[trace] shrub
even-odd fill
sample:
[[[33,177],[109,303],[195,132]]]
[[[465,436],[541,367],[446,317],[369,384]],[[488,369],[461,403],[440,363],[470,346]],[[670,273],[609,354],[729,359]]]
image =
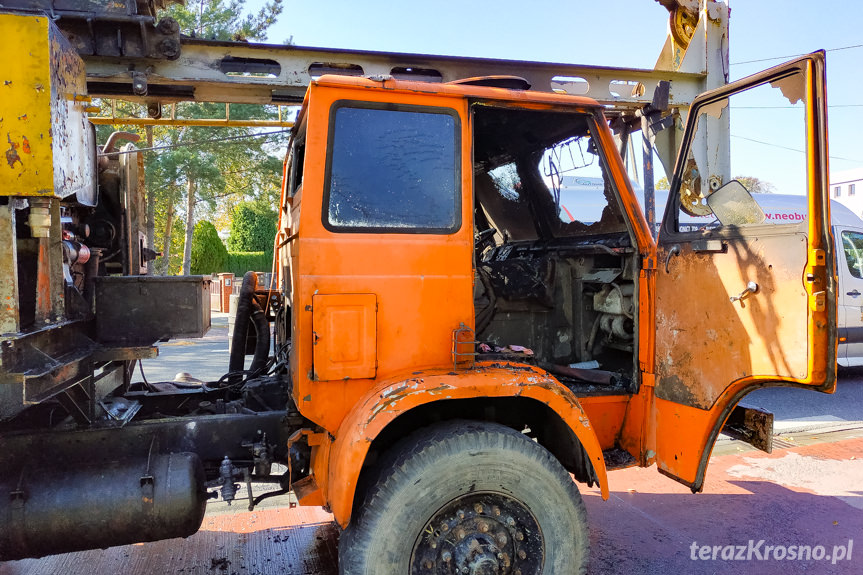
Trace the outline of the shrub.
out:
[[[191,273],[195,275],[204,274],[211,274],[223,271],[228,259],[227,249],[219,237],[215,227],[210,221],[201,221],[195,225],[192,238],[191,261]]]

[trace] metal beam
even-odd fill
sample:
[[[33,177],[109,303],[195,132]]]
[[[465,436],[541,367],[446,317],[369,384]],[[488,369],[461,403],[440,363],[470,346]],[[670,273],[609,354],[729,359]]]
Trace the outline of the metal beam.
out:
[[[185,126],[202,127],[253,127],[257,128],[270,127],[291,128],[295,124],[291,121],[269,120],[236,120],[221,118],[211,118],[199,119],[163,117],[158,119],[154,118],[120,117],[100,116],[87,118],[92,124],[99,125],[134,126],[160,126],[158,125],[181,127]]]
[[[89,94],[94,97],[110,97],[142,102],[204,101],[266,104],[275,103],[300,103],[312,78],[328,73],[371,76],[390,75],[400,78],[444,82],[480,76],[503,75],[524,77],[536,91],[561,91],[591,97],[615,110],[634,110],[650,103],[657,83],[662,80],[671,81],[670,106],[688,107],[690,101],[704,89],[705,74],[555,63],[315,48],[213,41],[183,38],[180,58],[172,61],[144,60],[132,63],[127,59],[95,58],[85,56]],[[136,94],[132,81],[132,75],[146,78],[146,94]]]

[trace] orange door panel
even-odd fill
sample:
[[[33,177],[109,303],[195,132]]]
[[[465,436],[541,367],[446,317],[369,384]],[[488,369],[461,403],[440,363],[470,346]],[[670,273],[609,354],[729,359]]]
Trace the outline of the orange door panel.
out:
[[[829,221],[823,52],[791,62],[700,96],[692,106],[659,239],[656,281],[654,447],[658,469],[699,491],[714,439],[734,406],[747,391],[766,385],[798,385],[831,392],[835,385],[835,279]],[[808,219],[802,222],[770,221],[757,201],[770,195],[756,193],[770,187],[808,197]],[[752,111],[766,109],[763,98],[788,115],[786,123],[772,121],[776,131]],[[715,156],[704,153],[710,138],[727,129],[732,149],[720,145]],[[763,147],[736,153],[740,134],[744,144]],[[775,140],[782,145],[766,146]]]
[[[473,326],[473,238],[470,154],[466,100],[407,91],[370,90],[345,84],[341,79],[319,81],[310,87],[306,148],[301,199],[303,204],[292,245],[297,255],[292,261],[294,334],[310,334],[293,342],[291,362],[295,398],[303,415],[333,433],[358,400],[380,380],[423,369],[452,367],[452,333],[462,324]]]

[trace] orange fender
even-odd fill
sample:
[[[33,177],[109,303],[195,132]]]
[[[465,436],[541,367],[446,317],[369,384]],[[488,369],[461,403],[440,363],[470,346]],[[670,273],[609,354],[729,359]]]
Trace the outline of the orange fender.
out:
[[[326,497],[334,517],[342,527],[346,527],[350,519],[355,492],[362,465],[372,442],[385,427],[400,415],[418,406],[445,399],[467,399],[479,397],[525,397],[540,401],[557,413],[572,429],[593,464],[603,499],[609,496],[606,467],[598,439],[576,396],[553,377],[541,369],[520,364],[495,364],[478,364],[474,369],[457,373],[440,371],[425,371],[404,380],[384,382],[367,394],[343,420],[329,454]]]

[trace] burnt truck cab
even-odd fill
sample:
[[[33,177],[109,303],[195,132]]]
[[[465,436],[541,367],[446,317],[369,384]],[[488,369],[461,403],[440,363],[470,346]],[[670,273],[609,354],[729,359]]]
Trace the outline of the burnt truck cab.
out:
[[[823,53],[817,53],[700,96],[692,106],[658,239],[654,239],[635,195],[602,106],[584,97],[494,87],[487,81],[438,84],[383,78],[322,77],[311,84],[295,125],[286,166],[278,258],[290,323],[278,329],[291,337],[292,394],[298,409],[316,428],[309,436],[313,470],[299,494],[301,503],[329,505],[339,523],[349,527],[381,477],[379,461],[403,436],[447,419],[497,422],[529,433],[581,481],[598,484],[607,497],[606,469],[627,465],[657,465],[662,472],[700,491],[713,442],[739,400],[749,391],[767,385],[795,385],[831,392],[835,385],[835,278],[827,201]],[[801,111],[798,133],[805,150],[794,169],[810,212],[806,223],[767,222],[755,201],[724,161],[725,173],[709,173],[700,145],[716,122],[728,122],[737,96],[758,89],[774,92]],[[569,213],[560,192],[578,178],[602,191],[584,213]],[[680,214],[714,213],[712,224],[694,230],[682,224]]]
[[[301,505],[326,506],[341,526],[339,568],[342,573],[498,573],[532,575],[586,572],[589,542],[586,513],[574,478],[609,495],[607,471],[629,465],[650,466],[700,491],[716,435],[731,423],[752,442],[770,450],[770,417],[736,407],[743,395],[759,387],[784,384],[829,392],[835,389],[837,281],[828,201],[824,53],[815,53],[696,97],[688,110],[640,113],[669,127],[663,151],[679,150],[657,236],[643,214],[619,150],[637,123],[644,99],[607,110],[590,98],[534,90],[512,78],[481,78],[447,83],[378,77],[323,76],[310,83],[292,133],[285,171],[276,254],[279,288],[260,286],[250,271],[240,290],[227,373],[216,381],[133,382],[135,365],[156,353],[155,341],[203,333],[209,326],[207,277],[142,277],[152,254],[142,241],[145,208],[140,151],[114,148],[116,133],[98,150],[86,117],[86,73],[72,46],[45,16],[3,15],[0,26],[29,51],[10,71],[9,158],[0,205],[0,230],[9,245],[0,262],[10,281],[2,284],[0,364],[0,561],[188,535],[199,529],[208,499],[247,500],[250,509],[268,497],[294,492]],[[753,194],[760,182],[806,199],[803,220],[770,220]],[[781,123],[751,110],[782,109]],[[251,82],[233,96],[258,99]],[[674,91],[692,75],[670,74]],[[255,497],[252,484],[279,485]],[[238,69],[219,43],[219,61]],[[527,72],[547,65],[516,63]],[[582,188],[589,198],[564,198]]]

